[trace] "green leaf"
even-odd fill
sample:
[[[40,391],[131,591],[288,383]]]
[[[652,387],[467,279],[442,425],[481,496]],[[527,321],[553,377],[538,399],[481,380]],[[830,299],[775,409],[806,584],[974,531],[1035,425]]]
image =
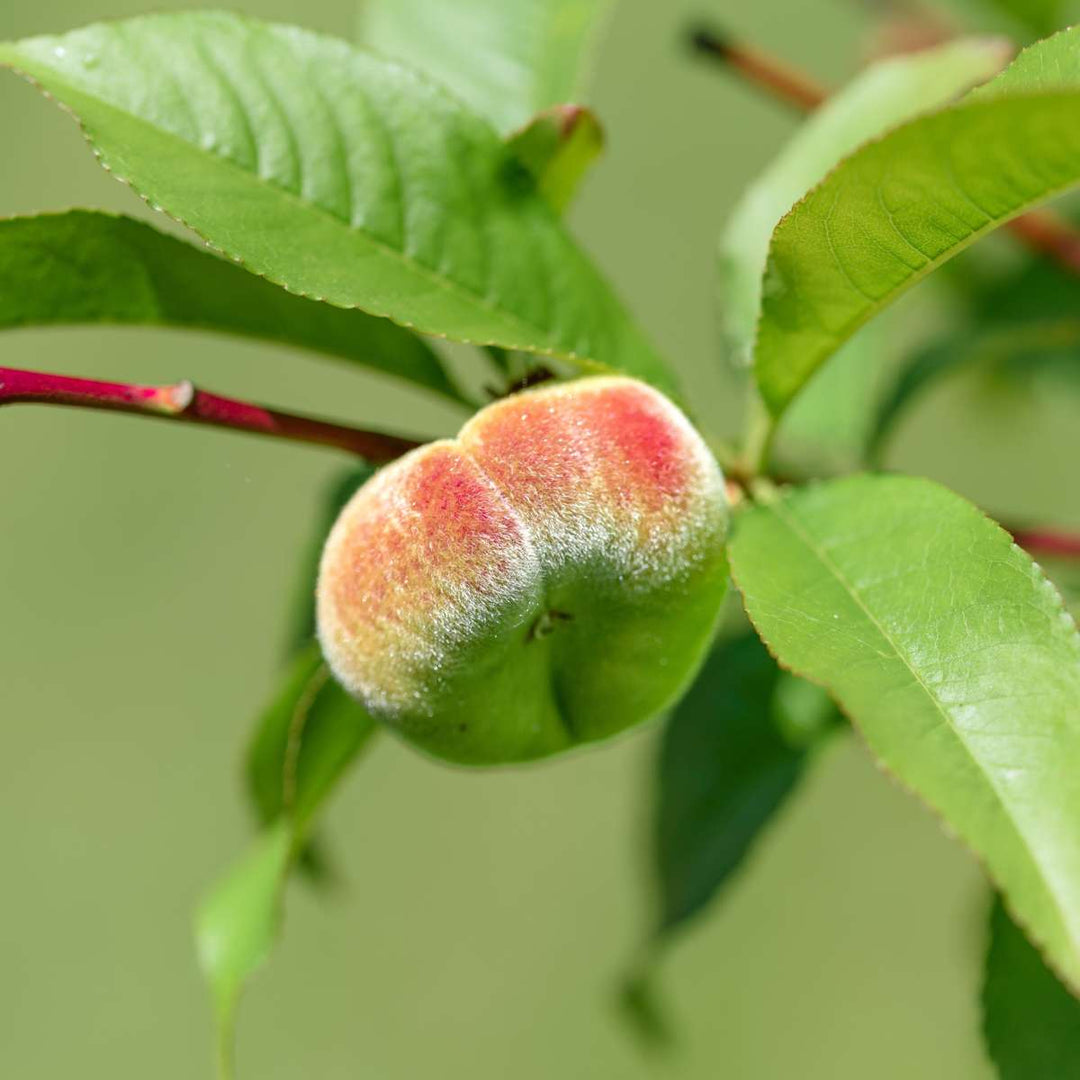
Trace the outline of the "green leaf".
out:
[[[196,939],[200,964],[212,987],[219,1028],[220,1071],[223,1078],[232,1074],[232,1043],[236,1006],[245,982],[267,961],[278,933],[281,919],[281,899],[292,851],[292,834],[286,822],[282,821],[260,837],[250,850],[207,896],[196,915]]]
[[[964,257],[948,265],[945,278],[962,306],[954,332],[911,355],[895,372],[873,410],[866,431],[866,457],[880,463],[896,425],[913,403],[938,381],[963,369],[974,369],[1010,394],[1045,383],[1056,393],[1063,388],[1080,391],[1080,324],[1073,315],[1078,295],[1078,279],[1055,262],[1037,255],[1028,255],[1000,270],[985,261]],[[817,379],[812,392],[803,397],[784,421],[786,427],[808,398],[821,395]],[[819,375],[818,380],[830,379],[835,360]],[[888,320],[876,320],[873,326],[876,331]],[[863,341],[866,335],[860,333],[852,344]]]
[[[310,643],[295,659],[276,698],[263,713],[248,753],[248,780],[261,824],[267,825],[286,815],[299,833],[305,829],[343,771],[352,764],[375,731],[375,724],[359,703],[349,696],[330,676],[316,643]]]
[[[604,143],[603,131],[592,111],[572,104],[554,107],[536,115],[528,124],[508,140],[510,148],[536,179],[538,190],[556,212],[562,213],[575,195],[586,172],[602,151]]]
[[[917,282],[982,235],[1034,205],[1075,185],[1080,177],[1080,31],[1068,30],[1025,51],[1005,72],[955,106],[908,123],[853,153],[791,210],[776,228],[771,244],[755,358],[757,382],[772,414],[778,417],[823,362],[862,325]]]
[[[945,376],[965,368],[977,368],[1000,374],[1014,381],[1019,377],[1031,378],[1045,372],[1071,371],[1080,376],[1080,319],[1060,318],[1054,321],[1036,322],[996,328],[980,334],[975,328],[934,344],[912,356],[901,368],[889,390],[878,404],[870,427],[866,455],[868,460],[880,464],[889,438],[901,417],[926,390]]]
[[[402,378],[464,403],[437,355],[418,337],[387,320],[297,297],[208,252],[164,234],[140,221],[93,211],[75,210],[66,213],[0,220],[0,329],[89,323],[154,326],[213,331],[286,344],[332,356]]]
[[[190,12],[99,24],[58,37],[41,37],[0,45],[0,62],[16,68],[74,112],[103,164],[159,208],[185,223],[217,249],[286,289],[345,307],[357,307],[426,333],[560,357],[591,371],[618,367],[671,390],[672,378],[597,272],[565,232],[523,165],[488,125],[427,79],[329,37],[225,13]]]
[[[990,8],[995,8],[1036,37],[1044,37],[1063,27],[1068,21],[1065,12],[1066,5],[1060,0],[984,0]]]
[[[1020,249],[1010,244],[1011,259],[1000,266],[972,251],[945,266],[943,278],[953,298],[961,302],[959,317],[972,327],[1014,327],[1021,323],[1056,321],[1074,314],[1078,293],[1078,280],[1076,274],[1067,270],[1059,263],[1038,252]]]
[[[365,0],[361,12],[361,38],[372,48],[403,61],[435,77],[506,134],[526,123],[533,114],[557,104],[582,101],[594,40],[615,0],[462,0],[433,4],[426,0]]]
[[[720,242],[721,293],[727,333],[737,362],[749,367],[761,306],[763,277],[772,233],[782,216],[840,160],[864,141],[920,113],[945,104],[964,91],[995,74],[1008,59],[1009,47],[999,39],[964,39],[917,53],[896,57],[874,63],[834,95],[807,120],[768,168],[755,180],[735,208]]]
[[[1073,987],[1080,987],[1080,788],[1080,633],[1042,572],[1005,532],[964,500],[928,480],[862,475],[801,489],[741,514],[730,547],[732,569],[755,627],[783,666],[825,687],[864,735],[871,750],[905,785],[924,798],[977,853],[1014,910]]]
[[[667,938],[702,911],[741,866],[753,844],[801,779],[812,753],[839,719],[835,706],[819,688],[782,672],[753,632],[718,644],[666,726],[658,760],[658,795],[651,853],[659,892],[659,911],[650,939],[621,987],[622,1012],[646,1045],[663,1046],[674,1038],[654,981],[654,969]]]
[[[754,841],[802,777],[810,746],[836,717],[835,709],[819,688],[784,675],[754,634],[727,641],[714,650],[689,693],[680,702],[666,728],[659,758],[659,794],[652,855],[662,895],[657,934],[669,933],[699,912],[738,869]]]
[[[675,1044],[675,1035],[657,989],[650,960],[640,968],[634,970],[618,987],[617,1004],[624,1019],[631,1029],[639,1038],[644,1046],[650,1049],[667,1051]]]
[[[209,894],[196,917],[196,944],[201,967],[212,988],[217,1017],[223,1073],[230,1074],[236,1007],[245,982],[268,959],[280,929],[283,891],[294,859],[303,851],[309,830],[333,788],[370,740],[376,726],[368,714],[333,681],[315,642],[297,657],[280,691],[265,712],[249,756],[249,777],[264,830],[252,848]]]
[[[323,546],[333,524],[344,505],[375,472],[375,468],[367,463],[346,467],[332,481],[316,516],[311,538],[301,560],[301,568],[288,625],[286,658],[291,663],[310,650],[316,633],[314,596]],[[284,707],[272,707],[263,713],[253,734],[247,761],[247,787],[257,820],[262,826],[273,820],[282,809],[281,784],[286,739],[283,720]],[[336,877],[332,861],[321,838],[317,834],[307,836],[297,858],[298,870],[312,882],[323,885]],[[328,686],[318,702],[325,705],[336,691],[343,709],[348,702],[337,688]]]
[[[1080,1080],[1080,1004],[1047,967],[1042,958],[997,899],[993,906],[990,921],[990,936],[982,995],[984,1036],[988,1051],[1002,1080]]]

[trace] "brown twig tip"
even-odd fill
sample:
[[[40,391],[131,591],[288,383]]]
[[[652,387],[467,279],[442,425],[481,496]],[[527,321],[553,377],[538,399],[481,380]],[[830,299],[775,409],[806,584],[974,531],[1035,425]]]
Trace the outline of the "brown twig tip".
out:
[[[298,442],[332,447],[357,455],[375,464],[386,463],[421,445],[418,441],[281,411],[199,390],[188,380],[165,386],[150,386],[94,380],[0,367],[0,406],[15,404],[43,404],[122,412],[241,431]]]
[[[728,54],[729,41],[728,37],[710,27],[704,26],[698,26],[690,29],[687,34],[687,41],[693,51],[721,58],[726,58]]]
[[[751,84],[802,112],[809,112],[821,105],[827,99],[828,91],[811,77],[771,55],[737,41],[728,35],[708,27],[699,27],[689,31],[688,40],[694,51],[726,66],[741,75]]]

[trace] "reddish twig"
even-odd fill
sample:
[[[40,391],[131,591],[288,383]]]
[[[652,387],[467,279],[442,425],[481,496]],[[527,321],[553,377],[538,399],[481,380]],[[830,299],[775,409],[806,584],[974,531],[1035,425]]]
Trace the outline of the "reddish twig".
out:
[[[827,100],[830,91],[807,74],[764,52],[735,42],[724,36],[708,30],[699,30],[692,33],[691,42],[697,50],[721,62],[776,99],[794,107],[803,114],[810,113]],[[1080,276],[1080,233],[1070,223],[1051,211],[1030,211],[1004,223],[1003,227],[1028,248],[1051,259],[1067,272]]]
[[[145,386],[85,379],[0,367],[0,406],[19,403],[45,404],[114,411],[243,431],[281,439],[332,447],[360,456],[373,463],[385,463],[420,445],[415,441],[275,410],[198,390],[188,380],[165,386]]]
[[[1072,534],[1049,529],[1009,529],[1015,542],[1035,558],[1050,557],[1069,560],[1080,559],[1080,534]]]
[[[1035,209],[1006,223],[1006,227],[1029,248],[1052,259],[1062,268],[1071,273],[1080,275],[1080,233],[1069,223],[1051,211]]]

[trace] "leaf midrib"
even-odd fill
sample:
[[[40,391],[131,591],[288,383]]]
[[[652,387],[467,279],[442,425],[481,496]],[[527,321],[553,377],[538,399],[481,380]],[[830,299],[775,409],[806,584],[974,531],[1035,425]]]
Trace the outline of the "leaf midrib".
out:
[[[209,163],[235,171],[273,195],[300,207],[303,211],[328,220],[390,259],[398,261],[438,288],[458,297],[523,329],[526,340],[536,335],[550,342],[551,330],[532,323],[515,311],[496,305],[483,296],[436,271],[316,203],[312,203],[270,179],[253,172],[232,159],[209,152],[189,140],[74,85],[49,65],[41,65],[70,95],[92,100],[101,108],[151,131],[157,136],[179,143]],[[563,358],[577,364],[608,372],[613,370],[609,365],[568,349],[549,346],[539,348],[534,344],[507,344],[501,341],[458,339],[468,344],[496,344],[537,354]],[[72,106],[67,109],[96,153],[113,158],[113,152],[105,149],[91,131],[96,125],[86,119],[80,110]],[[214,250],[231,259],[232,255],[209,238],[202,230],[168,209],[162,208],[162,212],[193,232]],[[153,204],[153,196],[127,174],[118,171],[113,174],[129,186],[145,201]],[[414,325],[384,312],[362,307],[358,304],[333,304],[344,309],[365,310],[414,330]],[[0,63],[30,82],[38,82],[34,74],[9,59]],[[254,270],[242,259],[244,268],[283,288],[284,283],[267,273]],[[304,290],[286,289],[291,293],[319,302],[331,302]],[[10,57],[17,55],[17,45],[0,42],[0,49]],[[439,337],[438,331],[423,331]]]
[[[978,772],[982,775],[1011,828],[1036,871],[1044,894],[1048,898],[1057,918],[1058,926],[1075,950],[1075,945],[1065,913],[1039,859],[991,775],[971,749],[962,732],[954,723],[950,714],[934,694],[899,644],[866,604],[855,586],[812,536],[801,527],[796,516],[788,512],[778,501],[766,508],[798,539],[832,576],[901,662],[938,713]],[[852,721],[859,726],[858,722],[853,716]]]

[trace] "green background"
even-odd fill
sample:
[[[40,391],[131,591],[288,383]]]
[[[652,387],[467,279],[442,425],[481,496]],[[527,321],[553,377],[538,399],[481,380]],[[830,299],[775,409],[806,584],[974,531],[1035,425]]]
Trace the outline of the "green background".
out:
[[[239,1040],[241,1077],[632,1080],[636,1077],[973,1080],[990,1076],[977,1036],[980,948],[987,898],[975,863],[849,739],[830,749],[719,909],[680,939],[661,974],[684,1039],[670,1062],[641,1057],[612,1007],[614,981],[639,940],[648,909],[644,844],[655,730],[555,765],[478,776],[435,766],[385,739],[349,780],[327,823],[346,882],[328,897],[293,888],[283,948],[244,1001]],[[17,408],[0,415],[0,852],[0,1076],[185,1079],[212,1075],[211,1014],[190,944],[195,899],[241,849],[250,831],[236,776],[247,730],[278,669],[296,567],[324,488],[343,463],[335,454],[189,428],[66,411]],[[718,360],[712,271],[716,236],[733,201],[795,123],[782,109],[686,55],[678,38],[686,18],[708,15],[835,82],[854,70],[864,43],[867,8],[843,0],[669,3],[623,0],[600,57],[595,100],[611,141],[572,214],[576,229],[686,380],[695,408],[719,430],[732,428],[738,402]],[[277,349],[176,333],[62,330],[5,334],[0,363],[145,382],[189,377],[216,391],[401,430],[444,435],[458,426],[454,410],[375,376]],[[940,479],[994,511],[1038,520],[1080,524],[1074,403],[1054,392],[1006,403],[972,379],[955,379],[932,395],[902,431],[890,464]],[[98,169],[69,119],[9,75],[0,85],[0,214],[89,205],[145,213],[137,199]],[[2,39],[153,9],[160,4],[37,0],[0,8]],[[249,0],[243,10],[351,36],[356,19],[352,0]]]

